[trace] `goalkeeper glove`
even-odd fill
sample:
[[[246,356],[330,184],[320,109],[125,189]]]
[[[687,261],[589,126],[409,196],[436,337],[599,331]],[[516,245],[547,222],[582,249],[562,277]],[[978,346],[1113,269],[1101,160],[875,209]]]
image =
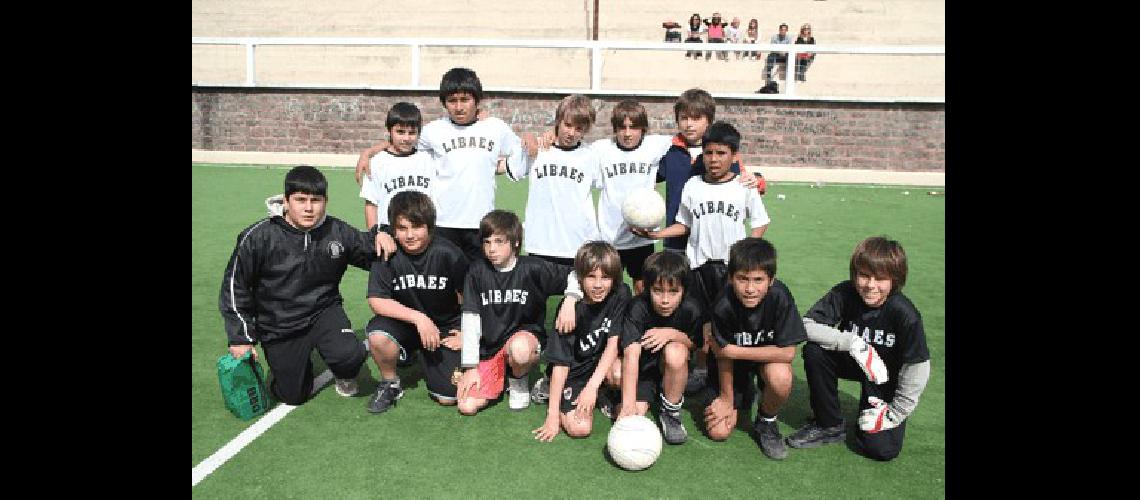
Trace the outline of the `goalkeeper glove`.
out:
[[[866,376],[872,383],[879,384],[887,382],[889,378],[887,369],[881,358],[875,349],[860,337],[856,336],[852,341],[849,349],[849,353],[855,360]]]
[[[283,216],[285,210],[284,205],[284,197],[282,193],[268,197],[265,201],[269,216]]]
[[[899,426],[905,418],[886,403],[880,399],[874,396],[868,396],[868,402],[873,406],[862,411],[858,419],[858,423],[861,430],[870,433],[876,433],[883,430],[889,430]]]

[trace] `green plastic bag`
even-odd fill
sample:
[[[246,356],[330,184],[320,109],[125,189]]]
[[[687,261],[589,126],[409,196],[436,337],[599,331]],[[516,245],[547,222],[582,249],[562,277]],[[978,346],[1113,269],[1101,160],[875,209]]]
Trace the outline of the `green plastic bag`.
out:
[[[252,349],[239,359],[235,359],[231,354],[224,354],[217,360],[217,371],[224,402],[227,409],[242,420],[249,420],[263,414],[272,406],[273,402],[264,379],[262,368],[252,357]]]

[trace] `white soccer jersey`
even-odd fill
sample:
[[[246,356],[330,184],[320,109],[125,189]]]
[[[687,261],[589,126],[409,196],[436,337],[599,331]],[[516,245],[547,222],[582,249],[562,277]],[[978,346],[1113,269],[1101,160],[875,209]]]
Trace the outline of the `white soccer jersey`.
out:
[[[676,221],[687,226],[690,231],[686,248],[686,254],[692,268],[698,267],[708,260],[717,259],[727,262],[731,245],[747,236],[744,219],[749,219],[753,228],[768,224],[770,220],[760,196],[755,189],[745,188],[735,176],[725,181],[715,184],[704,181],[703,176],[694,176],[687,181],[682,190],[679,208]]]
[[[362,183],[360,197],[373,203],[377,208],[377,224],[390,224],[388,217],[388,205],[392,197],[399,192],[412,190],[423,192],[431,197],[436,175],[436,166],[431,154],[418,150],[406,155],[393,154],[385,150],[373,156],[370,161],[370,174]]]
[[[518,180],[525,172],[525,154],[521,154],[520,140],[505,122],[495,117],[491,117],[466,125],[457,125],[447,118],[438,119],[424,126],[420,135],[418,148],[430,152],[437,160],[437,179],[433,194],[438,208],[437,226],[452,228],[478,228],[479,221],[485,214],[494,209],[496,164],[500,155],[510,156],[508,174],[512,180]]]
[[[602,188],[598,206],[598,224],[601,238],[612,243],[619,251],[653,244],[654,240],[639,237],[630,232],[622,214],[622,204],[629,192],[639,188],[654,188],[660,161],[672,143],[672,136],[662,135],[650,135],[644,136],[640,145],[632,150],[625,150],[609,138],[596,141],[590,146],[598,156]]]
[[[574,258],[579,247],[587,241],[599,239],[591,188],[599,186],[597,157],[590,147],[580,143],[577,147],[568,150],[554,146],[539,153],[531,164],[528,174],[529,184],[527,203],[524,215],[524,248],[527,253],[566,258]]]

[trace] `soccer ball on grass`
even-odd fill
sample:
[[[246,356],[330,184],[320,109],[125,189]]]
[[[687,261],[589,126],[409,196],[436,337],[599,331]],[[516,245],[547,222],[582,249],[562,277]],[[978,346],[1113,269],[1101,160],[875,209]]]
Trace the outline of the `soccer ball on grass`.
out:
[[[626,470],[637,471],[649,468],[659,456],[662,448],[662,439],[661,432],[653,422],[647,417],[638,415],[630,415],[618,419],[611,428],[607,438],[607,449],[611,457],[617,465]]]

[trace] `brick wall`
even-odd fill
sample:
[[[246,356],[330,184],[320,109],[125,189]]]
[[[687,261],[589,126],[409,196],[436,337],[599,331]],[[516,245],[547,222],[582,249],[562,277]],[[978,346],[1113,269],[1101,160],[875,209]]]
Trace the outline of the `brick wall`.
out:
[[[716,119],[730,122],[742,132],[742,151],[746,164],[764,166],[870,169],[901,171],[945,172],[945,104],[890,104],[802,101],[720,99]],[[390,104],[401,101],[414,102],[422,111],[426,122],[446,115],[435,93],[396,91],[202,88],[192,89],[192,150],[356,153],[387,135],[382,125]],[[555,108],[562,95],[498,93],[483,101],[490,114],[506,121],[518,132],[540,133],[553,126]],[[674,133],[673,98],[639,97],[650,116],[650,133]],[[626,96],[603,96],[594,98],[598,121],[586,140],[600,139],[610,133],[609,117],[613,106]]]

